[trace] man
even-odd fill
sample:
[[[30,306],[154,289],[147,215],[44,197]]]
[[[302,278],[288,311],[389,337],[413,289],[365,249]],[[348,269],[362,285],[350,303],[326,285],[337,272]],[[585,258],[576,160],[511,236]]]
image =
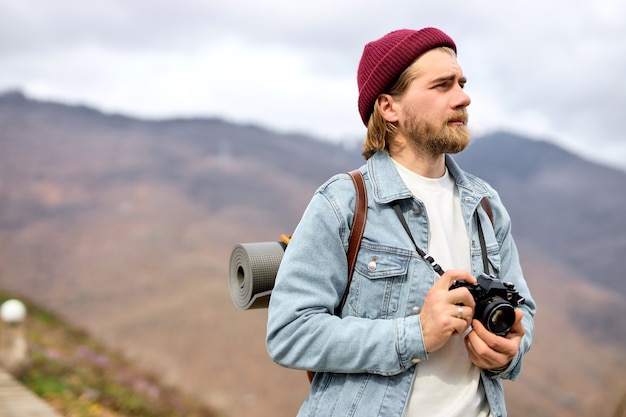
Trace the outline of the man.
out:
[[[501,379],[514,379],[519,374],[522,357],[531,346],[535,305],[522,274],[516,247],[510,232],[510,218],[496,192],[487,183],[462,171],[449,155],[461,151],[468,145],[467,110],[471,100],[463,90],[466,80],[456,58],[455,41],[436,28],[418,30],[398,30],[366,45],[358,69],[359,111],[367,130],[363,154],[367,161],[360,169],[365,179],[368,196],[367,222],[346,302],[339,317],[333,314],[343,295],[348,276],[346,253],[355,204],[354,184],[345,173],[332,178],[317,190],[293,235],[280,266],[269,307],[267,346],[271,357],[282,366],[317,371],[299,416],[429,416],[498,417],[506,415]],[[515,322],[506,336],[499,336],[487,330],[479,320],[473,320],[475,301],[467,287],[449,289],[455,280],[472,284],[482,272],[496,275],[503,281],[512,283],[526,301],[515,309]],[[440,277],[426,260],[416,253],[416,247],[425,249],[446,272]],[[479,202],[487,197],[493,214],[493,224]],[[398,204],[415,245],[392,206]],[[479,223],[484,244],[480,244]]]

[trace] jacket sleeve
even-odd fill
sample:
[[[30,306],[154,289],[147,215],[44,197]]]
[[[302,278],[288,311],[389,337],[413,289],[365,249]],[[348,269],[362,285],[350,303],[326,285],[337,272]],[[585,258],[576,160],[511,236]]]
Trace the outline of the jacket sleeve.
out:
[[[516,245],[512,236],[511,229],[511,219],[495,191],[493,191],[495,196],[494,213],[494,227],[500,248],[501,267],[499,277],[504,281],[512,282],[515,286],[516,290],[525,298],[525,303],[518,306],[523,312],[522,324],[524,325],[525,333],[522,338],[518,352],[516,356],[511,362],[508,367],[498,372],[488,372],[489,376],[496,378],[510,379],[513,380],[520,374],[523,356],[529,351],[532,343],[534,327],[534,317],[536,310],[536,305],[523,274]]]
[[[346,253],[352,210],[347,214],[345,207],[354,207],[354,188],[347,176],[340,184],[336,184],[334,195],[352,196],[351,200],[339,203],[324,192],[324,186],[314,195],[292,237],[280,266],[269,305],[266,343],[270,357],[280,365],[292,368],[341,373],[364,372],[386,375],[394,375],[402,372],[418,361],[428,359],[424,347],[420,322],[417,315],[403,318],[374,320],[351,316],[341,318],[332,314],[343,295],[347,281],[347,264]]]

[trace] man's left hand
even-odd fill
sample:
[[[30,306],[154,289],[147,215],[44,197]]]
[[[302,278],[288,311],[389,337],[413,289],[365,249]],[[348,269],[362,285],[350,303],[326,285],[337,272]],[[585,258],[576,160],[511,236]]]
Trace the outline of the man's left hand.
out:
[[[480,321],[475,319],[471,322],[473,330],[465,337],[465,343],[469,358],[479,368],[490,370],[497,370],[505,368],[517,354],[521,340],[525,330],[521,322],[523,315],[521,310],[515,309],[516,319],[508,334],[502,337],[488,331]]]

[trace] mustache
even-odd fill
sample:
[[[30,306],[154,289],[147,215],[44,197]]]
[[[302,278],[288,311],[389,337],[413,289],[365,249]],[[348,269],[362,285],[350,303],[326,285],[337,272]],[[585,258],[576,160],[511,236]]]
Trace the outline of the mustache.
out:
[[[450,122],[459,122],[459,121],[466,125],[468,122],[469,115],[468,115],[467,111],[459,111],[448,117],[445,122],[446,124]]]

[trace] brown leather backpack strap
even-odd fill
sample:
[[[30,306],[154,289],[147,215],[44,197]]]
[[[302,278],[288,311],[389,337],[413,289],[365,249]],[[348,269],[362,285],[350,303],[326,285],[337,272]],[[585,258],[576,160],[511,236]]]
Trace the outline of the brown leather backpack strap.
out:
[[[344,306],[349,292],[349,288],[351,284],[353,273],[365,227],[367,214],[367,195],[363,176],[359,170],[355,170],[348,173],[352,179],[356,190],[356,199],[355,210],[349,240],[349,246],[347,254],[348,264],[348,278],[346,288],[340,304],[335,311],[336,316],[340,313]]]
[[[493,226],[494,222],[493,213],[488,199],[487,197],[483,197],[480,201],[480,204],[487,214]]]
[[[356,198],[355,211],[351,228],[349,242],[349,246],[347,254],[348,264],[348,278],[346,287],[340,304],[335,311],[335,315],[339,315],[345,304],[349,292],[349,288],[351,284],[354,268],[356,264],[357,257],[365,227],[367,214],[367,197],[364,179],[359,170],[355,170],[348,173],[351,177],[356,190]],[[306,371],[309,382],[312,382],[316,372],[312,371]]]
[[[356,190],[356,199],[355,210],[349,238],[349,245],[347,254],[348,264],[348,278],[345,290],[340,304],[335,310],[335,315],[339,315],[345,304],[349,292],[349,288],[351,284],[354,268],[356,264],[357,257],[365,227],[367,214],[367,197],[365,183],[362,174],[359,170],[355,170],[348,173],[352,179]],[[312,382],[316,372],[312,371],[306,371],[309,382]]]
[[[349,173],[354,183],[356,191],[356,197],[355,212],[351,229],[348,253],[349,275],[351,278],[356,261],[358,252],[364,232],[366,221],[368,204],[364,179],[360,171],[356,170]]]

